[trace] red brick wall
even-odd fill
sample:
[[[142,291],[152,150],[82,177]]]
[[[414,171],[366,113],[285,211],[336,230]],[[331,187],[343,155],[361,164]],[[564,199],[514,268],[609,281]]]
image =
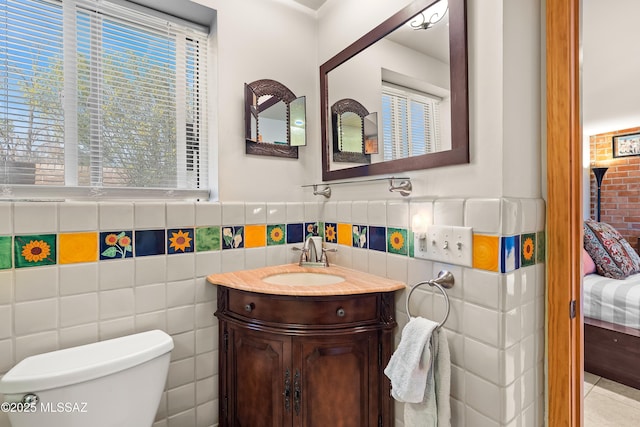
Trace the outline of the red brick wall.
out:
[[[590,137],[590,153],[591,167],[608,167],[601,186],[601,221],[611,224],[625,237],[634,248],[638,248],[637,243],[640,236],[640,156],[634,156],[618,158],[613,158],[612,141],[613,136],[640,132],[640,127],[636,127],[603,134],[595,135]],[[597,186],[594,174],[590,173],[591,199],[591,218],[596,218],[597,193]]]

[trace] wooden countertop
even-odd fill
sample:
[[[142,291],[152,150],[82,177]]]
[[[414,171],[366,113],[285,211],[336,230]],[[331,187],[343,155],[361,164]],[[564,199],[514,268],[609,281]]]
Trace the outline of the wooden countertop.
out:
[[[215,285],[220,285],[235,289],[266,294],[301,296],[315,296],[348,295],[381,292],[388,292],[403,289],[407,286],[402,282],[338,266],[322,267],[301,267],[297,264],[284,264],[286,265],[273,266],[249,270],[243,270],[226,273],[212,274],[207,277],[208,282]],[[285,273],[299,273],[306,272],[335,275],[343,277],[345,281],[336,284],[314,285],[283,285],[266,283],[262,279],[268,276]]]

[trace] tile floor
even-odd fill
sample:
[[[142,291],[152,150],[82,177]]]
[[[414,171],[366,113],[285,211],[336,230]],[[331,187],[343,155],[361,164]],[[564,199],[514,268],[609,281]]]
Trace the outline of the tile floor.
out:
[[[584,427],[635,427],[640,426],[640,390],[635,389],[586,372],[584,374]]]

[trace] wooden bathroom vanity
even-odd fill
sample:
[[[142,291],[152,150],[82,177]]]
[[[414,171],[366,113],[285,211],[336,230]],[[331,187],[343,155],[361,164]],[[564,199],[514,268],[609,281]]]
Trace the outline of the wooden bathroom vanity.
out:
[[[327,285],[271,285],[264,288],[262,280],[238,279],[246,273],[263,278],[273,273],[274,269],[306,269],[296,264],[208,276],[210,282],[218,285],[218,308],[215,314],[219,320],[220,426],[317,426],[372,427],[393,426],[393,403],[390,393],[390,383],[383,373],[393,350],[393,331],[396,326],[395,317],[394,291],[406,287],[402,283],[338,267],[330,267],[322,271],[345,276],[343,283]],[[242,280],[242,285],[233,284]]]

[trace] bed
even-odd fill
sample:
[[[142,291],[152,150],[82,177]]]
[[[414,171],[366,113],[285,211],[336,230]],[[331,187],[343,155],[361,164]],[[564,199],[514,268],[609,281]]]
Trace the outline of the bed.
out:
[[[594,274],[584,276],[583,289],[584,343],[584,355],[585,371],[601,376],[640,390],[640,274],[634,274],[622,280],[612,279]]]

